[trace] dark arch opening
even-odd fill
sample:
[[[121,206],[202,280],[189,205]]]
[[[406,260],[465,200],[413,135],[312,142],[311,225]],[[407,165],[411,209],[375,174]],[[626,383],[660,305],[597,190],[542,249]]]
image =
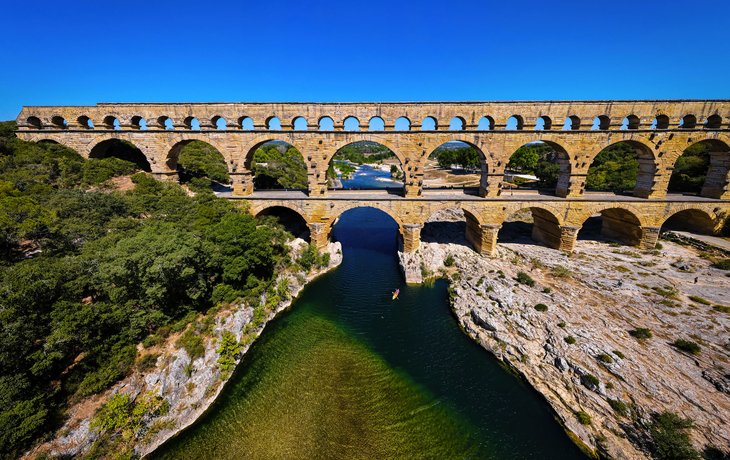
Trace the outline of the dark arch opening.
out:
[[[685,149],[683,153],[675,162],[669,182],[668,191],[683,193],[698,193],[702,196],[717,198],[722,197],[726,192],[728,178],[730,158],[730,148],[723,142],[715,140],[704,140],[691,145]]]
[[[497,239],[499,243],[534,244],[543,244],[549,247],[556,248],[560,247],[561,237],[560,225],[558,219],[549,211],[539,208],[523,208],[513,213],[505,219],[498,233]]]
[[[474,145],[463,141],[450,141],[439,146],[430,153],[424,172],[424,187],[433,188],[464,188],[466,192],[471,187],[479,187],[482,182],[486,182],[486,178],[489,173],[489,165],[483,152]],[[476,189],[469,192],[476,193]]]
[[[152,172],[151,165],[142,151],[133,144],[127,141],[118,139],[108,139],[97,144],[92,148],[89,154],[89,159],[100,159],[112,157],[127,161],[134,163],[137,168],[147,172]]]
[[[174,129],[174,126],[172,121],[169,117],[165,116],[160,116],[157,120],[158,127],[159,129],[170,130]]]
[[[66,120],[63,117],[59,116],[54,116],[51,121],[52,125],[57,129],[66,129],[68,128],[68,124]]]
[[[104,118],[103,122],[104,126],[106,129],[115,130],[120,130],[121,128],[119,120],[115,117],[111,115],[109,115]]]
[[[504,181],[509,189],[517,189],[521,188],[530,189],[542,188],[557,189],[560,184],[568,183],[570,176],[570,163],[567,152],[558,144],[552,142],[536,141],[524,145],[517,149],[510,157],[505,169]]]
[[[185,129],[190,130],[200,130],[200,126],[199,122],[196,117],[189,116],[184,119],[184,123]]]
[[[474,242],[480,239],[481,229],[477,218],[468,211],[458,207],[449,207],[437,211],[430,215],[426,221],[421,231],[421,243],[456,244],[468,247],[474,249]]]
[[[217,191],[227,190],[226,185],[230,183],[228,164],[223,154],[210,144],[199,140],[185,140],[176,144],[169,153],[167,165],[170,171],[176,170],[181,183],[186,185],[195,192],[207,190],[211,188]]]
[[[722,118],[718,115],[710,115],[712,116],[708,117],[704,125],[705,129],[721,129],[722,127]]]
[[[690,114],[689,114],[684,117],[683,117],[678,126],[678,128],[685,129],[692,129],[696,128],[697,120],[695,116]]]
[[[716,224],[705,211],[694,209],[687,209],[676,213],[672,215],[663,222],[660,232],[675,230],[680,231],[686,231],[710,235],[716,232]]]
[[[77,121],[78,125],[81,129],[93,129],[94,126],[90,118],[86,116],[83,115],[78,117]]]
[[[402,190],[405,177],[400,160],[387,146],[371,141],[356,141],[340,148],[332,158],[327,171],[327,183],[328,187],[348,189],[375,189],[392,188],[394,192]]]
[[[280,140],[269,140],[258,144],[252,148],[247,156],[246,167],[252,171],[254,176],[253,181],[254,190],[270,190],[274,189],[297,190],[308,190],[309,184],[307,166],[301,153],[292,145]]]
[[[146,120],[142,117],[140,116],[132,116],[131,121],[132,129],[143,130],[144,130],[148,129]]]
[[[657,169],[653,152],[646,146],[638,142],[630,141],[623,141],[609,146],[601,150],[590,165],[586,179],[586,190],[602,190],[622,194],[626,191],[633,191],[634,196],[648,197],[653,189],[653,182]]]
[[[652,122],[651,129],[668,129],[669,125],[669,117],[665,115],[659,115],[654,118]]]
[[[256,216],[257,220],[261,221],[265,221],[268,216],[274,217],[282,227],[296,238],[301,238],[308,243],[310,242],[310,235],[306,220],[297,212],[289,208],[280,206],[273,206],[260,211]]]
[[[361,256],[372,257],[378,257],[374,252],[391,256],[403,246],[403,240],[398,222],[386,212],[377,208],[363,206],[346,210],[337,217],[331,231],[331,236],[334,241],[340,241],[347,254],[351,252]]]
[[[638,245],[642,239],[642,229],[639,219],[630,211],[620,208],[607,208],[588,218],[583,224],[577,235],[577,240],[588,240],[604,242],[607,241],[618,241],[631,246]]]
[[[608,116],[602,115],[597,117],[596,117],[593,122],[591,129],[594,130],[608,130],[610,125],[610,119]]]
[[[27,118],[27,124],[31,126],[32,128],[37,129],[42,129],[42,125],[41,121],[38,117],[32,116]]]
[[[639,129],[640,121],[640,120],[637,116],[633,115],[630,115],[623,119],[620,129],[624,130],[629,129],[627,130],[632,130]]]

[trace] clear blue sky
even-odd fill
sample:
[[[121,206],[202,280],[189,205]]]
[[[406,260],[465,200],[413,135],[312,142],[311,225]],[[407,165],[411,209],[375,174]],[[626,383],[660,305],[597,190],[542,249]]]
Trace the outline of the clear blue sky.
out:
[[[9,1],[2,2],[2,70],[0,74],[0,120],[14,119],[23,105],[81,105],[99,102],[180,101],[368,101],[730,98],[730,55],[727,37],[730,4],[729,0],[677,1],[498,1],[337,1],[255,2],[250,0],[205,2]]]

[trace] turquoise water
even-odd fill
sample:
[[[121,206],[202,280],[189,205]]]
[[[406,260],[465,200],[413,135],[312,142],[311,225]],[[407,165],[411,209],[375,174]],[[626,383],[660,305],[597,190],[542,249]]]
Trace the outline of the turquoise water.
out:
[[[390,180],[390,172],[376,169],[368,165],[363,165],[358,167],[358,169],[351,177],[351,179],[343,180],[342,181],[343,188],[385,188],[389,187],[394,188],[402,188],[403,184],[402,181],[396,182]]]
[[[405,285],[399,272],[396,255],[396,224],[382,212],[372,209],[356,209],[343,214],[333,233],[343,246],[344,264],[309,284],[289,310],[270,323],[250,350],[217,401],[200,420],[158,450],[151,458],[162,459],[578,459],[586,458],[568,438],[551,413],[541,396],[499,365],[498,361],[462,332],[447,305],[446,281],[438,281],[431,287]],[[400,288],[400,299],[391,301],[391,291]]]

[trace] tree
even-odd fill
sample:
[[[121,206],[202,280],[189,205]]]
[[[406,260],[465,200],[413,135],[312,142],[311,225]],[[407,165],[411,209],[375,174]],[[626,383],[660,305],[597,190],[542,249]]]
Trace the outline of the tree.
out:
[[[536,168],[539,158],[540,158],[537,152],[532,147],[523,146],[518,149],[510,158],[507,168],[515,169],[527,172],[531,172]]]
[[[4,251],[4,260],[8,261],[11,256],[11,251],[17,248],[21,239],[37,242],[41,239],[50,235],[50,227],[54,220],[54,215],[35,201],[27,197],[6,196],[0,199],[0,245]]]

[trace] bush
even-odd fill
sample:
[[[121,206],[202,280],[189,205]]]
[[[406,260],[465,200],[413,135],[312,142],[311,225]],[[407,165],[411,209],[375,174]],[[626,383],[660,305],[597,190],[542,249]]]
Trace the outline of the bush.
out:
[[[447,267],[452,267],[455,261],[455,260],[453,255],[449,255],[444,261],[444,265]]]
[[[576,416],[579,422],[583,425],[591,425],[592,423],[591,417],[585,412],[583,411],[578,411],[580,412],[576,412]]]
[[[721,305],[715,305],[714,307],[713,305],[713,310],[720,312],[726,313],[730,313],[730,307]]]
[[[598,386],[599,384],[599,379],[596,377],[590,374],[587,374],[583,376],[584,380],[595,386]]]
[[[713,267],[724,270],[730,270],[730,259],[726,259],[712,264]]]
[[[614,400],[609,398],[608,401],[609,404],[615,412],[621,416],[626,416],[628,411],[626,406],[622,401],[618,400]]]
[[[653,335],[650,329],[648,328],[635,328],[634,330],[628,331],[630,335],[637,339],[648,339],[653,337]]]
[[[569,336],[564,339],[566,343],[570,344],[574,344],[576,343],[576,339],[572,336]]]
[[[522,284],[530,286],[530,287],[534,287],[535,283],[535,282],[527,273],[520,271],[517,276],[517,281]]]
[[[548,310],[548,306],[544,304],[540,303],[539,303],[533,308],[538,311],[543,312]]]
[[[671,412],[664,412],[661,414],[656,414],[652,417],[654,421],[650,426],[650,432],[656,448],[656,452],[660,458],[674,460],[700,460],[701,458],[698,452],[693,447],[690,436],[687,430],[694,428],[693,420],[689,419],[682,419],[677,413]]]
[[[710,302],[703,298],[696,296],[689,296],[689,299],[697,303],[699,303],[705,305],[711,305],[711,302]]]
[[[560,321],[562,322],[558,323],[558,326],[562,328],[565,328],[566,327],[566,323],[564,321]]]
[[[693,355],[699,355],[701,352],[701,347],[697,343],[680,339],[679,339],[674,342],[674,346],[681,350],[692,354]]]
[[[604,353],[603,353],[599,355],[598,358],[601,362],[608,363],[612,363],[613,361],[613,360],[608,354]]]
[[[551,292],[551,288],[549,287],[545,287],[543,290],[544,293],[549,294]]]
[[[614,349],[613,354],[622,359],[625,359],[625,355],[621,352],[617,350],[615,350]]]
[[[205,352],[205,346],[201,337],[194,332],[194,328],[191,326],[175,343],[175,348],[184,348],[192,361],[203,356]]]
[[[552,275],[557,277],[564,278],[568,278],[572,277],[572,271],[565,267],[561,265],[557,265],[553,268],[552,273]]]
[[[663,249],[663,245],[660,243],[656,243],[655,245],[655,249],[659,250]]]

